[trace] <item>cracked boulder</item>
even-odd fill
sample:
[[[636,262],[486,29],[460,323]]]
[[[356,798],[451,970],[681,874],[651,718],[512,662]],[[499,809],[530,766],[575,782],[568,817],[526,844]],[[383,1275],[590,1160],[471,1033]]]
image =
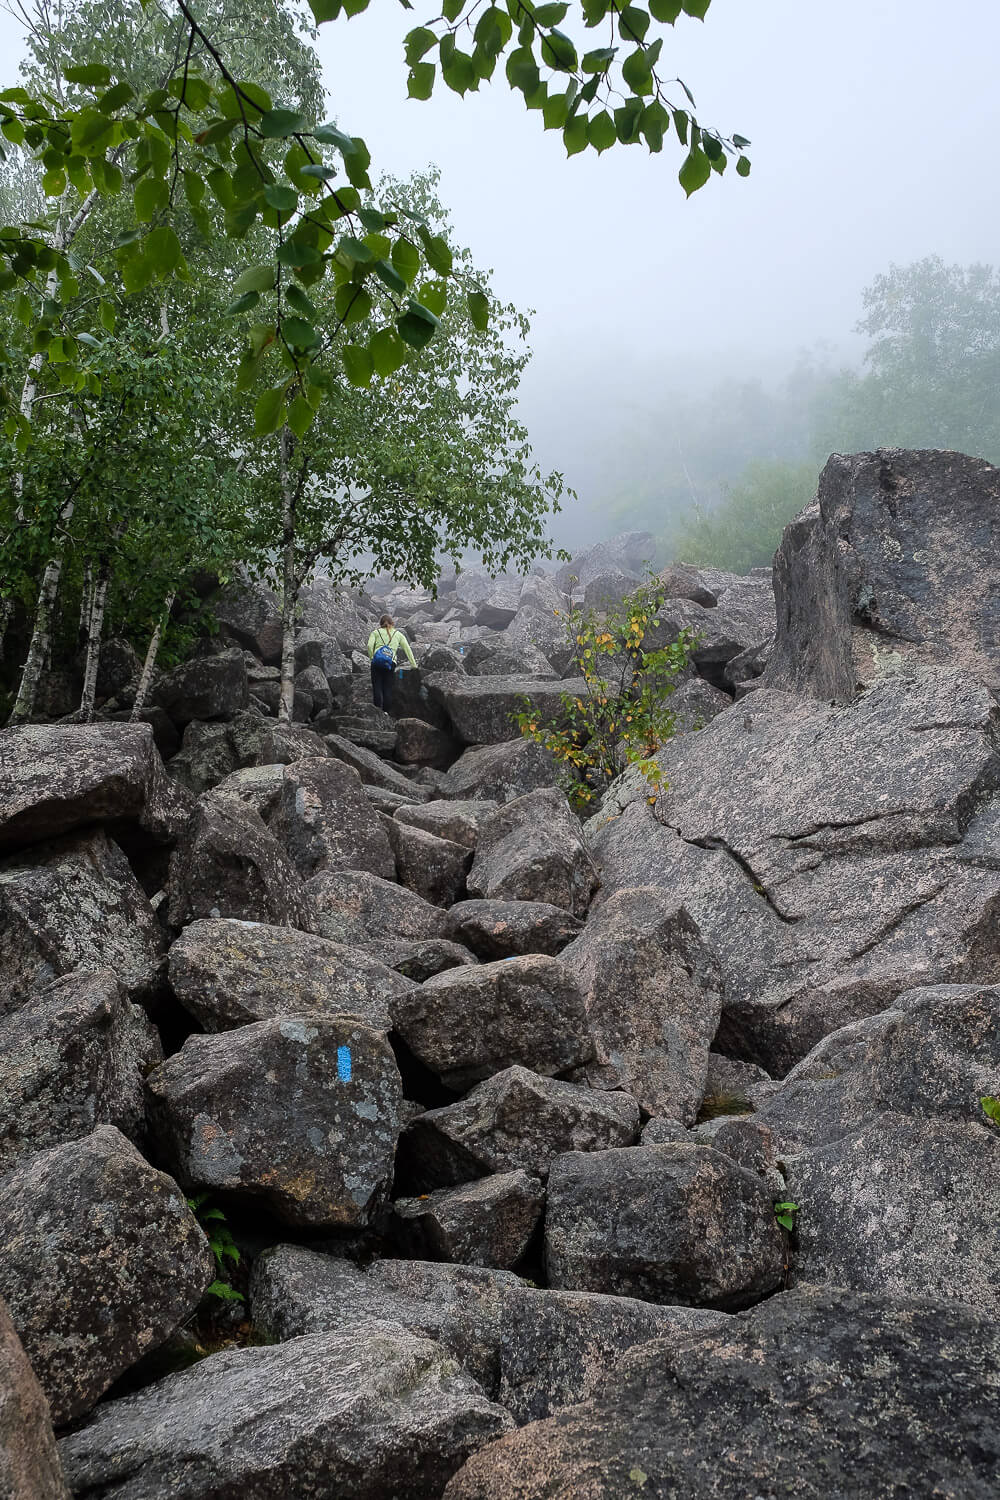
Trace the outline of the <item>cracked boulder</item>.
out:
[[[168,951],[169,980],[177,998],[207,1031],[220,1032],[260,1021],[287,1016],[347,1017],[375,1030],[387,1031],[391,1024],[391,1010],[395,999],[410,988],[409,983],[377,960],[351,947],[294,929],[232,920],[198,920],[189,925]]]
[[[384,827],[364,791],[357,771],[334,757],[300,760],[286,767],[278,807],[271,825],[301,875],[306,879],[321,871],[345,869],[365,870],[390,880],[395,877],[395,862]]]
[[[838,707],[763,688],[725,712],[699,733],[672,741],[656,755],[670,785],[650,808],[644,787],[606,798],[602,814],[588,823],[588,840],[602,870],[602,900],[621,887],[650,883],[664,888],[689,912],[721,963],[726,992],[719,1049],[783,1075],[826,1034],[885,1007],[912,985],[1000,980],[1000,859],[997,855],[1000,711],[985,686],[956,671],[928,669],[886,676],[850,706]]]
[[[319,873],[307,883],[307,891],[313,907],[315,930],[342,943],[392,942],[397,940],[450,939],[454,928],[449,914],[409,888],[366,871],[346,869]]]
[[[143,1074],[163,1057],[159,1036],[143,1011],[128,1000],[112,972],[81,970],[54,982],[16,1013],[0,1021],[0,1175],[36,1152],[86,1136],[99,1124],[112,1124],[134,1140],[141,1141],[144,1124]]]
[[[167,889],[169,922],[178,928],[199,918],[225,918],[293,927],[308,926],[308,907],[300,877],[283,848],[250,804],[212,791],[202,796],[182,838],[171,856]]]
[[[544,718],[561,714],[563,693],[579,696],[587,690],[582,678],[564,681],[539,679],[527,676],[474,676],[446,672],[429,674],[426,685],[432,701],[443,708],[461,744],[477,746],[511,740],[517,732],[513,717],[524,708],[526,698],[533,710]]]
[[[131,997],[138,999],[152,996],[158,985],[164,943],[153,910],[120,848],[99,830],[63,836],[0,861],[0,1017],[18,1010],[55,979],[80,968],[112,970]]]
[[[496,809],[480,824],[475,855],[467,882],[470,896],[487,899],[538,901],[563,908],[582,918],[600,881],[594,863],[581,837],[579,821],[573,816],[563,792],[545,787]]]
[[[231,649],[219,655],[191,658],[160,677],[154,692],[155,701],[163,707],[177,726],[183,728],[192,721],[208,721],[218,719],[230,719],[248,708],[249,690],[246,664],[241,649]]]
[[[709,1047],[717,1031],[722,1005],[722,982],[718,964],[693,918],[666,892],[651,886],[619,890],[594,913],[580,936],[563,951],[562,960],[574,971],[584,989],[596,1056],[586,1070],[587,1081],[595,1088],[628,1090],[648,1114],[676,1118],[686,1125],[693,1124],[706,1087]]]
[[[385,826],[395,859],[400,882],[428,902],[443,907],[449,907],[464,894],[468,872],[473,860],[472,851],[464,844],[454,842],[392,817],[385,819]]]
[[[283,1222],[304,1227],[349,1228],[367,1224],[381,1206],[391,1185],[394,1151],[400,1125],[401,1085],[394,1057],[385,1037],[344,1018],[285,1018],[260,1022],[220,1035],[194,1035],[147,1079],[151,1117],[161,1151],[186,1187],[221,1191],[262,1199]]]
[[[713,1329],[675,1341],[657,1339],[627,1354],[588,1401],[543,1422],[536,1422],[485,1449],[466,1464],[445,1491],[445,1500],[624,1500],[638,1494],[660,1497],[712,1495],[713,1500],[747,1500],[747,1496],[795,1496],[797,1500],[829,1500],[833,1496],[935,1495],[990,1500],[1000,1459],[1000,1433],[995,1420],[995,1372],[1000,1355],[1000,1333],[992,1316],[976,1309],[920,1299],[885,1299],[838,1289],[803,1289],[775,1297]]]
[[[485,800],[438,800],[423,804],[400,807],[394,815],[396,821],[412,826],[475,850],[480,825],[486,816],[495,810],[497,802]]]
[[[782,1233],[773,1213],[773,1196],[756,1176],[711,1147],[680,1143],[588,1153],[569,1153],[556,1159],[549,1172],[544,1256],[552,1287],[615,1293],[655,1301],[736,1310],[774,1292],[781,1283],[784,1259]]]
[[[569,1151],[583,1152],[632,1145],[638,1137],[640,1114],[635,1099],[623,1092],[603,1092],[546,1077],[516,1065],[477,1085],[459,1102],[421,1114],[404,1130],[397,1153],[397,1170],[413,1191],[421,1192],[487,1175],[520,1169],[544,1178],[554,1157]]]
[[[456,937],[472,949],[481,959],[490,960],[536,953],[556,956],[583,931],[584,921],[565,909],[545,902],[470,899],[456,904],[450,911]]]
[[[399,1199],[394,1203],[395,1233],[405,1252],[414,1256],[507,1269],[515,1265],[524,1254],[542,1215],[546,1194],[540,1181],[520,1169],[415,1197]]]
[[[324,737],[331,754],[355,770],[364,784],[416,798],[427,796],[410,778],[383,759],[373,750],[357,744],[350,739],[338,734],[330,734]]]
[[[593,1054],[583,994],[572,972],[558,959],[535,955],[480,965],[454,968],[437,975],[401,998],[396,1008],[396,1029],[414,1055],[450,1088],[461,1089],[515,1064],[552,1076],[587,1062]]]
[[[21,1344],[4,1303],[0,1299],[0,1494],[7,1500],[70,1500],[56,1446],[49,1406]]]
[[[349,1326],[267,1347],[230,1348],[132,1395],[103,1405],[87,1425],[62,1440],[59,1451],[76,1500],[148,1500],[169,1495],[191,1500],[291,1496],[299,1500],[385,1500],[438,1500],[444,1484],[471,1452],[511,1428],[512,1422],[438,1344],[396,1326],[370,1323],[356,1328]]]
[[[56,1427],[86,1412],[118,1376],[172,1333],[194,1310],[215,1275],[213,1256],[175,1181],[150,1166],[115,1127],[101,1126],[85,1139],[60,1145],[25,1160],[0,1182],[0,1292],[52,1410]]]
[[[556,781],[558,769],[551,753],[542,746],[523,738],[490,745],[479,745],[467,748],[446,773],[444,795],[455,800],[490,800],[497,803],[504,803],[541,787],[551,787]]]

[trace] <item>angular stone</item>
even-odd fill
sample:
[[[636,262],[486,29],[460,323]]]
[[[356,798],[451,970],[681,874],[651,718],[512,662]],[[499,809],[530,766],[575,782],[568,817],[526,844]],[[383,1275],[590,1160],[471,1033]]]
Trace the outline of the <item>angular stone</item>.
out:
[[[539,1073],[554,1075],[586,1062],[592,1054],[583,996],[572,972],[557,959],[534,955],[476,966],[452,969],[437,975],[403,997],[397,1005],[396,1028],[412,1052],[449,1087],[462,1088],[518,1063]]]
[[[333,734],[326,736],[326,743],[331,753],[356,771],[364,783],[402,794],[418,797],[425,795],[416,790],[412,781],[401,772],[389,764],[372,750],[360,746],[343,736]]]
[[[513,1171],[455,1187],[442,1189],[417,1198],[400,1199],[394,1204],[397,1234],[407,1250],[414,1255],[508,1270],[523,1256],[540,1219],[546,1196],[540,1181],[522,1171]]]
[[[480,959],[489,960],[536,953],[555,956],[583,931],[583,921],[564,909],[544,902],[469,899],[456,904],[450,911],[456,937],[468,946]]]
[[[559,588],[567,592],[572,588],[585,589],[590,580],[611,569],[632,573],[640,581],[645,568],[654,555],[656,548],[655,540],[651,533],[643,531],[631,531],[618,534],[587,549],[557,570],[554,581]]]
[[[217,795],[233,797],[248,804],[267,823],[277,807],[283,779],[283,766],[279,764],[267,764],[238,769],[227,776],[214,788]]]
[[[29,1363],[5,1305],[0,1299],[0,1494],[7,1500],[70,1500],[57,1451],[49,1406]]]
[[[368,1223],[388,1194],[399,1127],[401,1085],[393,1053],[384,1037],[345,1018],[283,1018],[262,1021],[221,1035],[195,1035],[147,1079],[151,1117],[162,1152],[186,1185],[260,1198],[287,1224],[332,1228],[352,1227]]]
[[[769,1091],[777,1087],[766,1072],[756,1064],[735,1060],[710,1051],[704,1096],[699,1111],[700,1118],[709,1118],[716,1115],[748,1113],[757,1107],[757,1100],[766,1097]]]
[[[86,725],[27,725],[17,729],[0,730],[0,852],[4,853],[97,823],[114,828],[133,825],[158,842],[170,841],[179,834],[193,807],[190,797],[166,775],[149,724],[95,723]]]
[[[546,1268],[552,1287],[616,1293],[649,1300],[737,1310],[778,1289],[783,1271],[782,1232],[775,1219],[772,1197],[757,1177],[710,1147],[679,1143],[591,1153],[570,1153],[555,1160],[549,1174],[546,1226]]]
[[[385,829],[363,790],[357,771],[333,757],[323,759],[300,760],[286,769],[280,802],[271,825],[282,841],[299,872],[306,878],[322,870],[361,869],[392,880],[395,876],[395,862]]]
[[[496,802],[484,800],[463,801],[459,800],[428,801],[422,805],[409,805],[398,810],[397,821],[423,830],[471,849],[475,848],[479,827],[484,818],[497,807]]]
[[[217,656],[196,657],[174,668],[160,679],[155,690],[155,698],[180,728],[190,722],[230,718],[247,708],[249,691],[246,666],[241,650],[231,650]]]
[[[88,1135],[99,1124],[112,1124],[134,1140],[141,1140],[144,1122],[143,1076],[150,1066],[163,1059],[159,1036],[141,1008],[130,1003],[111,972],[81,970],[54,982],[13,1015],[0,1022],[0,1175],[36,1152]]]
[[[307,882],[307,893],[315,910],[314,929],[339,942],[366,944],[372,942],[391,943],[401,939],[451,938],[454,927],[448,914],[410,889],[364,870],[323,871]]]
[[[513,619],[517,611],[521,589],[521,580],[517,578],[496,580],[485,598],[477,605],[475,613],[475,623],[490,629],[501,630]]]
[[[467,875],[473,859],[472,852],[463,844],[455,843],[393,818],[385,820],[385,826],[393,852],[400,881],[427,901],[447,908],[464,895]]]
[[[327,713],[331,710],[333,698],[325,676],[321,668],[317,666],[309,666],[295,673],[294,682],[294,691],[296,700],[301,695],[303,700],[308,699],[309,705],[308,711],[296,712],[293,717],[304,721],[318,715]]]
[[[260,767],[272,767],[276,765],[289,765],[304,759],[324,758],[330,755],[322,736],[302,723],[279,722],[274,724],[261,724],[255,737],[255,751],[253,765]]]
[[[250,651],[264,663],[280,664],[282,644],[282,627],[280,611],[276,596],[261,583],[248,580],[236,580],[221,591],[211,603],[224,638]]]
[[[308,907],[301,879],[282,846],[249,804],[214,791],[203,795],[194,814],[171,857],[168,887],[170,925],[179,928],[198,918],[226,918],[291,927],[308,927]]]
[[[580,936],[562,951],[562,959],[576,974],[584,990],[595,1050],[595,1059],[586,1071],[592,1087],[627,1089],[649,1114],[676,1118],[686,1125],[693,1124],[705,1091],[709,1047],[717,1031],[724,997],[718,964],[691,916],[664,891],[652,886],[617,891],[593,915]]]
[[[0,1222],[5,1227],[0,1252],[0,1291],[51,1408],[56,1427],[87,1411],[116,1378],[188,1318],[215,1276],[214,1261],[206,1240],[173,1179],[149,1166],[127,1139],[111,1126],[101,1126],[85,1139],[57,1146],[25,1160],[0,1182]]]
[[[703,728],[719,714],[731,706],[733,700],[728,694],[699,677],[693,677],[679,686],[670,698],[670,710],[674,717],[674,734],[696,732]]]
[[[397,722],[397,735],[394,751],[397,760],[405,764],[425,764],[446,769],[456,758],[459,748],[453,739],[441,729],[419,718],[400,718]]]
[[[505,803],[537,788],[553,786],[559,772],[551,753],[542,746],[523,738],[494,745],[477,746],[466,749],[447,772],[445,796],[454,800],[490,800],[496,803]]]
[[[349,657],[354,650],[364,650],[369,635],[377,620],[377,611],[372,601],[366,596],[341,588],[327,580],[320,580],[301,591],[300,598],[302,625],[303,629],[313,629],[336,641],[341,650]]]
[[[686,1142],[690,1139],[689,1132],[678,1120],[666,1118],[651,1117],[642,1129],[641,1142],[642,1146],[670,1144],[677,1141]]]
[[[499,643],[478,661],[474,667],[469,667],[470,674],[479,677],[525,677],[540,680],[552,680],[560,677],[547,658],[533,642],[508,642],[502,636]]]
[[[706,608],[715,607],[718,603],[718,596],[707,584],[699,569],[691,565],[680,562],[674,562],[667,565],[658,575],[659,582],[663,585],[666,598],[688,599]]]
[[[471,897],[542,902],[563,908],[583,918],[600,878],[581,836],[580,826],[570,810],[564,793],[545,787],[498,808],[480,824],[475,856],[467,882]]]
[[[103,1405],[86,1427],[62,1440],[60,1451],[73,1494],[81,1500],[151,1500],[169,1495],[192,1500],[221,1500],[225,1497],[294,1497],[298,1500],[383,1500],[390,1495],[411,1500],[438,1500],[444,1484],[472,1451],[510,1428],[511,1421],[437,1343],[390,1325],[366,1323],[273,1346],[228,1349],[123,1399]]]
[[[291,1016],[314,1017],[347,1017],[373,1030],[388,1031],[395,999],[411,988],[407,981],[369,955],[323,937],[287,928],[232,920],[199,920],[189,925],[168,951],[168,969],[171,985],[178,999],[207,1031],[220,1032],[264,1020]]]
[[[423,1192],[468,1181],[473,1178],[520,1169],[544,1179],[554,1158],[568,1151],[584,1152],[633,1145],[639,1134],[639,1108],[634,1098],[624,1093],[601,1092],[539,1075],[516,1065],[477,1085],[466,1097],[456,1103],[420,1114],[404,1131],[397,1150],[397,1173],[411,1192]]]
[[[152,995],[157,987],[164,943],[150,904],[120,849],[99,830],[86,834],[68,835],[0,861],[0,1017],[20,1009],[33,995],[59,977],[81,967],[112,970],[130,995],[140,999]]]
[[[319,668],[330,693],[339,698],[349,693],[352,681],[352,669],[350,661],[334,638],[317,629],[305,628],[297,631],[295,649],[295,664],[298,671],[312,667]]]
[[[457,737],[465,745],[485,745],[513,739],[517,733],[514,716],[523,709],[525,698],[542,717],[556,716],[561,712],[563,691],[578,696],[587,690],[582,679],[546,681],[531,677],[481,677],[452,673],[435,673],[428,676],[426,685],[432,701],[438,703],[447,715]]]
[[[460,944],[439,938],[379,942],[370,939],[367,950],[379,961],[409,980],[422,983],[437,974],[453,968],[474,965],[477,961],[471,953]]]

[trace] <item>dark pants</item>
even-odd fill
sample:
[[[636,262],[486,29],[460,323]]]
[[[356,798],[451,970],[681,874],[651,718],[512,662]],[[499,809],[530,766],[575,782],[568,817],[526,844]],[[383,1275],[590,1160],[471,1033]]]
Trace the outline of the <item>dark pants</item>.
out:
[[[372,663],[371,670],[371,676],[373,700],[375,706],[390,712],[392,705],[394,672],[392,668],[387,668]]]

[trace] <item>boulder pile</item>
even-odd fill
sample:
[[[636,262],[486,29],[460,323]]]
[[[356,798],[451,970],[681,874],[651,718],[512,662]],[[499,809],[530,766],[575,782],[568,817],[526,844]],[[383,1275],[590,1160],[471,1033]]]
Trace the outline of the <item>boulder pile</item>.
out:
[[[1000,1184],[1000,851],[1000,713],[992,690],[1000,656],[989,627],[943,605],[942,579],[961,602],[957,536],[998,495],[996,471],[953,455],[885,454],[831,459],[815,507],[791,525],[779,554],[777,633],[770,577],[670,565],[660,630],[699,635],[677,737],[659,752],[660,791],[629,771],[584,825],[571,812],[546,751],[517,737],[510,715],[526,695],[541,708],[574,683],[561,617],[573,595],[598,608],[618,601],[639,582],[651,539],[633,532],[527,580],[459,573],[430,595],[374,579],[366,596],[318,583],[305,598],[293,724],[277,722],[277,606],[264,590],[232,585],[218,602],[220,635],[160,681],[149,723],[119,723],[120,697],[91,725],[44,723],[0,732],[0,1495],[26,1500],[220,1500],[624,1500],[628,1497],[991,1497],[996,1493]],[[384,608],[405,626],[420,664],[397,679],[394,715],[371,708],[363,641]],[[872,635],[879,669],[860,671]],[[931,527],[935,483],[947,504]]]

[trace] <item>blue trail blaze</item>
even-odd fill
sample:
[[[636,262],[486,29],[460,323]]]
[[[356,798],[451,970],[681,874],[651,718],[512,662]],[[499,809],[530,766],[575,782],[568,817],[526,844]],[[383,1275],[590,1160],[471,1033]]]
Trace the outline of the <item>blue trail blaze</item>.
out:
[[[339,1046],[337,1053],[337,1067],[338,1079],[343,1082],[351,1082],[352,1072],[352,1061],[350,1048],[346,1046]]]

